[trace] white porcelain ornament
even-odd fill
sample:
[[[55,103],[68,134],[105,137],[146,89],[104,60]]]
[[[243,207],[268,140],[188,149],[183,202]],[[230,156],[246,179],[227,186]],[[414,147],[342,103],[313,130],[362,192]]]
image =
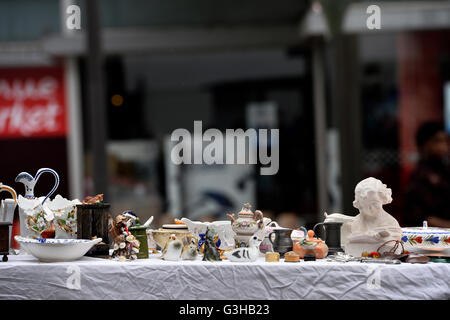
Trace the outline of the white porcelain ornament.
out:
[[[248,242],[248,247],[242,247],[229,251],[225,252],[224,254],[227,259],[232,262],[252,262],[256,261],[260,254],[259,247],[265,236],[265,230],[261,229],[251,236]]]
[[[400,240],[402,235],[402,231],[396,219],[389,214],[383,209],[383,205],[388,204],[392,202],[392,191],[384,184],[380,180],[370,177],[358,183],[355,189],[355,199],[353,203],[354,207],[358,209],[359,213],[348,226],[348,235],[345,245],[345,253],[358,257],[365,251],[370,252],[376,251],[381,245],[390,240]]]

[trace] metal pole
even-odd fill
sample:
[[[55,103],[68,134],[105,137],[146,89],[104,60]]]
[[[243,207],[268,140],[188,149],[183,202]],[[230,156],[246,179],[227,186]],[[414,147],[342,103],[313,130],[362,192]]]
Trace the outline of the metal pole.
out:
[[[313,40],[313,88],[315,132],[315,145],[316,165],[318,204],[318,209],[319,221],[323,219],[322,214],[324,211],[328,210],[328,198],[327,189],[328,173],[326,160],[327,158],[327,143],[326,128],[325,91],[324,68],[323,45],[323,40],[318,38]]]
[[[88,113],[90,133],[91,149],[93,165],[93,185],[95,193],[103,193],[106,200],[108,191],[107,162],[106,148],[107,138],[107,116],[105,106],[102,69],[103,63],[101,48],[101,32],[99,8],[98,0],[85,0],[86,7],[87,27],[87,58],[88,100]]]
[[[64,57],[64,63],[66,90],[66,103],[69,112],[67,117],[69,132],[67,139],[68,170],[69,174],[69,191],[71,199],[79,199],[83,198],[83,179],[84,175],[83,156],[83,139],[81,121],[81,101],[80,85],[78,65],[75,57],[71,56]],[[67,12],[66,11],[69,6],[77,2],[74,0],[60,0],[61,30],[62,34],[69,37],[79,31],[73,30],[66,27]]]

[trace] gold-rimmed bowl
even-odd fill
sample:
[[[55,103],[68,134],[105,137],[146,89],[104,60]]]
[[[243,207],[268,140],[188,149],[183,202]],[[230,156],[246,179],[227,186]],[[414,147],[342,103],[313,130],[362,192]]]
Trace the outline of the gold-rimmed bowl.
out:
[[[174,234],[177,238],[181,240],[184,236],[189,235],[190,233],[187,227],[188,226],[177,224],[169,224],[167,225],[163,225],[163,227],[158,229],[151,229],[147,230],[147,235],[151,234],[153,238],[156,243],[160,248],[164,248],[171,234]]]

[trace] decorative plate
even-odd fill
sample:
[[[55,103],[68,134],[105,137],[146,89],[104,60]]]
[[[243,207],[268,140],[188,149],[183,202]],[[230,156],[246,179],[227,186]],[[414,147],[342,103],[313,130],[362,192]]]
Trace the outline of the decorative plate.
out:
[[[450,228],[441,228],[429,227],[425,228],[419,227],[416,228],[402,228],[402,237],[401,239],[404,245],[406,250],[411,249],[439,250],[450,249]]]
[[[39,260],[45,262],[56,262],[71,261],[79,259],[84,255],[96,244],[102,241],[102,238],[98,238],[93,240],[83,239],[52,239],[40,238],[36,239],[19,236],[15,236],[15,240],[20,243],[22,248],[29,253],[34,256]]]

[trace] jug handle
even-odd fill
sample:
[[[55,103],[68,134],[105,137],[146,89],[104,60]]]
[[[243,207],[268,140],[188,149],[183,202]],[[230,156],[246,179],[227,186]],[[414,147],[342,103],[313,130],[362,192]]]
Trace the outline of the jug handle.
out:
[[[8,186],[4,185],[0,183],[0,192],[5,191],[9,192],[12,196],[14,200],[16,206],[17,202],[17,195],[15,191],[15,190]]]
[[[272,234],[276,235],[275,236],[275,240],[277,236],[275,232],[271,232],[268,236],[269,241],[273,244],[271,245],[273,245],[275,241],[276,240],[272,241]]]
[[[42,202],[42,204],[53,194],[59,185],[59,176],[55,170],[48,168],[42,168],[38,170],[34,178],[36,184],[41,175],[46,172],[52,173],[54,175],[55,179],[55,183],[53,187],[49,193],[46,196]]]
[[[306,228],[302,226],[303,227],[297,228],[300,229],[302,232],[303,230],[304,235],[304,239],[307,239],[308,238],[307,229]]]
[[[273,221],[269,223],[268,226],[273,227],[279,228],[279,226],[277,222],[275,221]]]
[[[324,222],[319,222],[321,223],[317,223],[313,228],[314,233],[317,235],[316,231],[316,227],[320,225],[321,225],[324,231],[323,235],[324,237],[323,241],[325,242],[326,240],[326,234],[324,224]]]

